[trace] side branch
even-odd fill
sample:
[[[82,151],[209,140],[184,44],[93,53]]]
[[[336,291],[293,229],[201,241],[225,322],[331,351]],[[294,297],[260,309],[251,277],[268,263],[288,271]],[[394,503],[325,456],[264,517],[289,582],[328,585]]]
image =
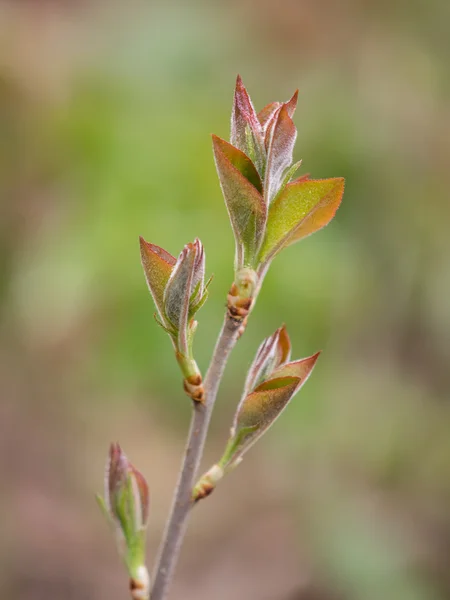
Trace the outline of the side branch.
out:
[[[167,526],[159,550],[154,576],[154,583],[151,595],[151,600],[165,600],[178,558],[182,542],[186,531],[190,510],[193,505],[192,498],[192,489],[203,452],[210,421],[222,376],[229,356],[238,338],[240,323],[227,316],[217,342],[205,380],[204,386],[206,399],[204,403],[193,402],[193,412],[183,460]]]

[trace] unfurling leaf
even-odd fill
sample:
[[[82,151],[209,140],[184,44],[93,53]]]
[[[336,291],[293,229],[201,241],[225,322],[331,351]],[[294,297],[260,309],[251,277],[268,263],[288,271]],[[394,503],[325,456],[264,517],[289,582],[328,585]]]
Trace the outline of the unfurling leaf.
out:
[[[209,495],[224,475],[235,468],[241,461],[244,454],[267,430],[275,422],[292,399],[309,377],[319,356],[320,352],[306,358],[288,362],[291,351],[291,343],[284,324],[262,343],[248,372],[241,401],[237,407],[226,448],[222,458],[198,480],[192,491],[192,499],[196,502]]]
[[[227,464],[233,463],[243,455],[265,432],[276,420],[293,397],[307,380],[313,369],[320,353],[317,353],[313,356],[283,365],[272,371],[270,378],[257,386],[254,391],[246,395],[241,402],[235,416],[231,432],[231,436],[234,441],[232,454]]]
[[[329,223],[333,218],[342,199],[344,188],[344,178],[337,178],[314,180],[301,178],[286,185],[283,191],[276,197],[269,210],[266,232],[259,256],[260,263],[265,263],[269,261],[283,248],[317,231]]]
[[[227,446],[221,459],[199,479],[192,492],[192,497],[195,502],[209,495],[226,473],[234,469],[241,461],[244,454],[267,430],[277,419],[297,392],[307,380],[313,369],[320,353],[307,358],[289,362],[291,343],[284,325],[262,343],[250,368],[246,381],[242,398],[236,410]]]
[[[281,326],[273,335],[269,337],[260,345],[255,358],[248,372],[244,388],[244,394],[248,393],[269,377],[275,369],[289,360],[291,348],[290,340],[285,326]]]
[[[254,184],[261,185],[258,174],[247,157],[237,150],[216,136],[213,136],[213,146],[216,165],[222,190],[234,232],[236,243],[236,269],[246,266],[251,266],[253,262],[263,236],[266,217],[266,207],[262,196]]]

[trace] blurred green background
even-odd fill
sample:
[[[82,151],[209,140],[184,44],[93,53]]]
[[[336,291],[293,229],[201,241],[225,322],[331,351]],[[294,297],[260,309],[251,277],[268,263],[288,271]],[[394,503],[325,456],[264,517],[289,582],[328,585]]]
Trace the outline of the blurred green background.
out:
[[[109,533],[92,497],[101,488],[108,443],[117,439],[150,482],[153,497],[148,552],[153,557],[164,526],[190,415],[168,339],[153,321],[153,307],[139,262],[138,235],[177,253],[198,235],[207,249],[207,272],[215,274],[209,301],[200,313],[195,352],[204,371],[222,320],[226,293],[233,278],[233,240],[212,159],[210,132],[227,138],[234,80],[240,72],[258,108],[273,100],[285,100],[299,87],[297,158],[314,177],[345,176],[346,190],[342,207],[329,228],[280,254],[271,268],[248,328],[231,359],[221,391],[203,466],[208,467],[222,449],[248,366],[260,341],[285,321],[297,358],[324,349],[313,377],[277,425],[207,501],[195,510],[170,598],[189,600],[438,600],[450,598],[450,247],[449,224],[450,94],[449,0],[409,1],[256,0],[152,2],[151,1],[0,1],[0,476],[0,597],[20,600],[121,599],[127,597],[126,582]]]

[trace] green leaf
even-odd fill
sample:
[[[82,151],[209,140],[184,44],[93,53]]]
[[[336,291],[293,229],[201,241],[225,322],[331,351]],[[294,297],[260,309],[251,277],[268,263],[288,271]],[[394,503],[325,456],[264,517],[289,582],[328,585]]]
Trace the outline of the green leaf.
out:
[[[281,249],[317,231],[329,223],[334,216],[343,196],[344,178],[336,178],[317,180],[305,180],[301,178],[287,185],[283,191],[274,201],[270,207],[265,237],[259,256],[260,263],[265,263],[272,259]]]
[[[245,160],[245,156],[236,148],[234,154],[230,149],[230,145],[213,135],[213,146],[216,165],[222,190],[236,240],[236,268],[241,268],[245,266],[252,266],[264,232],[266,217],[266,207],[261,194],[252,182],[242,173],[241,168],[247,173],[251,172],[250,178],[255,180],[255,173]],[[240,169],[229,159],[232,154],[234,162],[240,164]]]

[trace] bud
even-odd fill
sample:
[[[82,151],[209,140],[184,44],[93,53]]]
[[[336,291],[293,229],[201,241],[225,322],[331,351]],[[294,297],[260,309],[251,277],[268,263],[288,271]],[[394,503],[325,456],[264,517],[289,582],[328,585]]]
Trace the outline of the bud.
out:
[[[275,369],[289,360],[291,348],[291,343],[285,325],[278,329],[273,335],[269,337],[260,345],[255,358],[248,372],[244,390],[245,395],[264,381],[268,379]]]
[[[145,532],[148,524],[149,508],[149,492],[147,483],[144,477],[129,461],[118,444],[111,444],[108,461],[106,466],[104,498],[97,496],[98,502],[114,531],[119,551],[126,565],[130,579],[130,589],[134,600],[144,600],[149,597],[149,579],[147,570],[145,566]]]
[[[235,275],[235,280],[227,296],[227,307],[229,316],[234,320],[241,322],[241,326],[240,335],[245,329],[247,317],[252,307],[253,302],[258,290],[260,280],[257,273],[252,269],[248,268],[244,268],[237,271]]]
[[[196,501],[210,494],[219,480],[228,472],[233,469],[240,463],[245,452],[264,434],[280,415],[311,374],[320,353],[307,358],[289,362],[291,344],[284,325],[262,343],[250,368],[247,378],[242,399],[237,408],[226,449],[220,461],[201,478],[193,490],[193,499]]]
[[[205,254],[203,246],[198,239],[186,245],[177,260],[164,250],[140,238],[142,263],[148,285],[158,311],[161,325],[171,337],[175,350],[177,360],[184,376],[184,388],[186,392],[193,400],[202,402],[204,398],[204,393],[201,374],[192,355],[193,338],[197,323],[193,318],[206,300],[208,294],[207,289],[210,279],[205,285]]]

